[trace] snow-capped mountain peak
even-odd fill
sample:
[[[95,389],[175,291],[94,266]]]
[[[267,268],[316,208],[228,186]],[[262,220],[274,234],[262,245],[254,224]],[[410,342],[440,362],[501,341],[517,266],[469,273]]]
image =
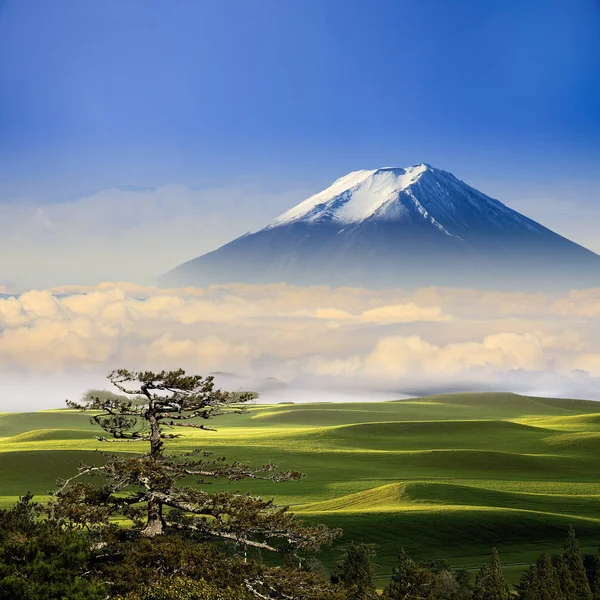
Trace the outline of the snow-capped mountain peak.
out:
[[[206,285],[231,282],[268,283],[286,282],[301,285],[336,285],[362,287],[381,287],[456,286],[516,289],[552,289],[556,287],[597,287],[600,283],[600,257],[479,191],[445,171],[422,163],[406,168],[389,167],[352,172],[337,180],[326,189],[288,210],[263,229],[240,237],[214,251],[182,264],[160,279],[168,285]]]
[[[433,169],[429,165],[423,163],[405,168],[386,167],[372,170],[361,170],[352,172],[340,178],[323,191],[307,199],[276,218],[267,228],[272,228],[300,221],[311,223],[330,221],[345,225],[361,222],[375,215],[389,203],[397,198],[399,193],[410,187],[427,171]],[[386,214],[381,214],[382,219]]]

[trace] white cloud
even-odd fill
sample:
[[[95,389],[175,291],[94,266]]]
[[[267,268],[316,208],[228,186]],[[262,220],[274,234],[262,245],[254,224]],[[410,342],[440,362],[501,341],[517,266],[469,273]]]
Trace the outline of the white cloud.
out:
[[[165,290],[128,283],[107,283],[93,287],[64,287],[30,291],[15,297],[0,298],[0,369],[2,377],[76,377],[96,381],[103,374],[116,367],[159,369],[181,367],[204,374],[214,371],[233,373],[253,386],[271,376],[293,386],[310,382],[319,386],[392,390],[425,389],[429,386],[495,387],[499,389],[530,390],[541,384],[560,393],[591,395],[600,375],[600,324],[597,315],[599,290],[587,290],[548,296],[431,288],[416,291],[309,288],[284,285],[253,286],[239,285]],[[0,409],[14,408],[11,399],[5,394]]]
[[[366,373],[380,376],[388,374],[396,377],[420,375],[427,376],[456,376],[473,369],[485,369],[491,371],[504,371],[518,369],[535,371],[542,370],[547,367],[544,351],[541,340],[533,334],[500,333],[488,336],[480,341],[453,343],[440,346],[424,340],[417,336],[406,337],[402,336],[381,339],[373,352],[366,356],[364,365]]]

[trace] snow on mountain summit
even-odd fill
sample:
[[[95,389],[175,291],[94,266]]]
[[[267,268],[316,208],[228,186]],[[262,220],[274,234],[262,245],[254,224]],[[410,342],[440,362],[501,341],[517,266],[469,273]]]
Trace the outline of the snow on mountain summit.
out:
[[[324,220],[332,220],[344,225],[363,221],[374,215],[397,197],[399,193],[415,183],[424,172],[432,168],[424,163],[406,168],[387,167],[371,170],[361,170],[352,172],[338,179],[326,189],[302,202],[275,219],[267,228],[272,228],[300,220],[313,223]]]
[[[278,217],[264,229],[268,230],[299,224],[310,226],[332,226],[341,231],[348,226],[358,226],[369,222],[427,226],[440,234],[461,239],[476,232],[483,234],[501,231],[528,230],[538,235],[547,235],[547,229],[496,200],[480,192],[447,172],[424,163],[405,168],[388,167],[371,170],[354,171],[338,179],[329,187],[292,208]]]

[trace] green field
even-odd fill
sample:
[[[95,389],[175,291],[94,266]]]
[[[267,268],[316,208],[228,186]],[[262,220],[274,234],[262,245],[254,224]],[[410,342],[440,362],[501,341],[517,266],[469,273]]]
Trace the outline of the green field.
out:
[[[344,528],[345,538],[377,543],[380,577],[388,575],[397,552],[403,546],[412,556],[447,558],[453,566],[474,568],[486,560],[493,545],[499,549],[510,579],[514,581],[521,569],[542,551],[559,551],[569,524],[574,526],[585,550],[596,550],[600,542],[600,403],[572,400],[541,399],[501,393],[444,395],[415,400],[375,403],[254,405],[247,414],[221,417],[213,422],[218,431],[183,430],[183,436],[172,443],[175,451],[206,447],[221,456],[256,463],[276,461],[282,469],[302,470],[307,475],[302,481],[279,484],[255,481],[214,486],[218,488],[247,489],[291,506],[306,519]],[[52,487],[56,478],[74,474],[80,462],[98,462],[101,458],[94,449],[134,451],[136,444],[108,445],[97,442],[86,415],[65,410],[30,413],[0,413],[0,504],[8,505],[27,490],[44,497]],[[324,552],[324,561],[331,561],[331,551]]]

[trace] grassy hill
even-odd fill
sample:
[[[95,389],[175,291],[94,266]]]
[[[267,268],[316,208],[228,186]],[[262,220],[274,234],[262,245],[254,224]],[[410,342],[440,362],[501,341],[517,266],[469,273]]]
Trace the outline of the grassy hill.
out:
[[[541,399],[502,393],[498,394],[456,394],[385,403],[255,405],[247,414],[221,417],[213,422],[219,431],[183,430],[183,436],[172,444],[176,452],[202,447],[231,458],[256,463],[275,461],[284,469],[293,468],[307,473],[303,481],[280,484],[253,481],[228,485],[230,489],[248,489],[292,506],[307,519],[343,527],[346,538],[377,543],[381,575],[389,573],[396,553],[402,547],[417,557],[445,557],[455,566],[474,567],[486,560],[492,546],[497,546],[512,578],[541,551],[559,551],[569,524],[574,525],[585,549],[595,549],[600,543],[600,403],[575,400]],[[74,474],[80,462],[95,463],[102,459],[94,449],[136,451],[135,444],[99,444],[86,415],[66,410],[31,413],[0,413],[0,503],[8,504],[28,490],[44,497],[56,479]],[[326,552],[323,559],[331,560],[331,552]]]

